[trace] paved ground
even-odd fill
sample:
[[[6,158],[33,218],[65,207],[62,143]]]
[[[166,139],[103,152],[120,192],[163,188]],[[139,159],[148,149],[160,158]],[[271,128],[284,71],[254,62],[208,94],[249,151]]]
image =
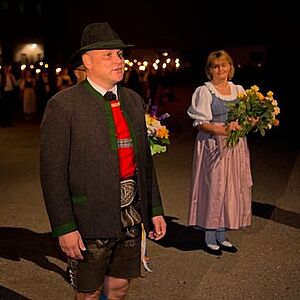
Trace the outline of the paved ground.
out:
[[[172,117],[168,120],[168,126],[172,128],[171,145],[164,155],[156,156],[155,160],[168,223],[168,236],[159,243],[148,241],[148,254],[151,258],[152,274],[144,271],[142,278],[133,281],[127,300],[184,300],[228,300],[256,299],[261,300],[300,300],[300,217],[300,155],[299,147],[291,143],[285,134],[271,134],[264,138],[249,137],[254,184],[253,191],[253,224],[249,228],[231,233],[231,239],[240,250],[235,254],[224,253],[219,259],[202,251],[203,242],[201,233],[186,226],[189,185],[194,138],[194,132],[185,113],[191,90],[177,90],[175,103],[166,103],[161,109],[172,113]],[[39,122],[26,123],[17,122],[15,127],[0,129],[0,299],[65,300],[72,299],[72,289],[64,280],[65,262],[49,234],[50,229],[40,190],[38,170],[39,138]]]

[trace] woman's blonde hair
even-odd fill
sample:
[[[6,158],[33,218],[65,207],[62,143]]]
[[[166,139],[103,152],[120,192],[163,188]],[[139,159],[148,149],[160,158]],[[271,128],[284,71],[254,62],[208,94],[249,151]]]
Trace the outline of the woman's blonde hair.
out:
[[[228,75],[228,80],[230,80],[233,78],[235,71],[234,64],[233,66],[233,61],[230,55],[224,50],[215,50],[217,51],[212,51],[208,56],[206,65],[205,70],[207,76],[210,81],[212,78],[212,74],[211,69],[216,59],[223,59],[227,61],[230,65],[230,71]]]

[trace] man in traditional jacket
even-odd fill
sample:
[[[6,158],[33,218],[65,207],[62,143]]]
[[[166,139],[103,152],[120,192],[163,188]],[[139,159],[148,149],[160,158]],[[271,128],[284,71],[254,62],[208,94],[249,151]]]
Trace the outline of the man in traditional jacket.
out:
[[[124,71],[123,49],[134,46],[125,44],[107,23],[92,23],[85,27],[81,40],[81,47],[73,56],[81,58],[87,76],[86,80],[63,90],[52,97],[48,102],[41,125],[41,137],[40,170],[43,195],[52,230],[53,236],[58,238],[61,249],[68,257],[72,285],[75,289],[75,299],[98,299],[100,295],[104,299],[124,299],[129,287],[130,279],[140,277],[141,257],[141,223],[151,239],[160,240],[166,233],[166,226],[160,193],[148,141],[144,115],[145,111],[144,100],[136,92],[117,84],[123,79]]]

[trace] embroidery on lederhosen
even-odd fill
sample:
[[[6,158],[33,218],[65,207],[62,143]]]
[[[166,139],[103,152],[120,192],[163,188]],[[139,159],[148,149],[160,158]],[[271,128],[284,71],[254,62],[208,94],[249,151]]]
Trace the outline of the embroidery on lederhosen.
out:
[[[141,217],[134,207],[133,202],[135,198],[137,191],[137,183],[132,179],[128,179],[120,182],[121,202],[121,221],[124,228],[136,225],[141,223]]]
[[[78,261],[74,259],[68,258],[68,266],[66,272],[66,279],[75,289],[77,284],[76,279],[76,274],[78,270]]]

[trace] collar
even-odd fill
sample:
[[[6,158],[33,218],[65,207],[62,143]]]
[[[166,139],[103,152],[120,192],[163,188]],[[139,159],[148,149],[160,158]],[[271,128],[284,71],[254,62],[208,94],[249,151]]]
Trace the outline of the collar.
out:
[[[118,95],[117,90],[117,85],[114,85],[112,89],[108,90],[105,89],[98,85],[89,78],[87,76],[87,79],[91,86],[103,96],[104,96],[107,91],[112,91],[114,94]]]

